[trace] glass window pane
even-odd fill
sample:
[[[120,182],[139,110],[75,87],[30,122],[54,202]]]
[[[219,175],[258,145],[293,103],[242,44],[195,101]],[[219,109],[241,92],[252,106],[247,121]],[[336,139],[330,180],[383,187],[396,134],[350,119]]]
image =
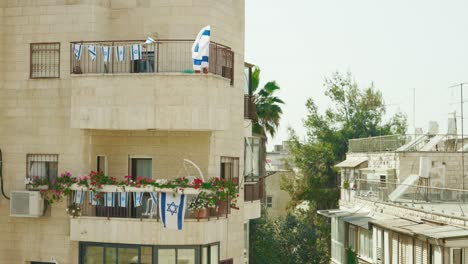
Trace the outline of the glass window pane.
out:
[[[140,259],[141,264],[151,264],[152,262],[152,247],[141,247],[141,261]]]
[[[118,264],[138,264],[138,249],[136,248],[119,248],[118,251]]]
[[[86,246],[84,249],[84,264],[101,264],[105,261],[103,259],[104,253],[104,248],[99,246]]]
[[[104,261],[101,263],[110,264],[115,264],[117,260],[117,252],[116,248],[108,247],[106,247],[105,252],[105,263]]]
[[[195,249],[178,249],[177,262],[177,264],[195,264]]]
[[[201,264],[208,264],[208,248],[206,247],[202,247],[202,260]]]
[[[158,264],[175,264],[176,262],[175,249],[158,249]]]
[[[212,245],[210,249],[210,262],[211,264],[218,263],[219,263],[218,250],[218,246],[216,245]]]
[[[136,175],[132,175],[136,177],[141,176],[147,178],[152,178],[152,159],[135,159],[136,171]]]

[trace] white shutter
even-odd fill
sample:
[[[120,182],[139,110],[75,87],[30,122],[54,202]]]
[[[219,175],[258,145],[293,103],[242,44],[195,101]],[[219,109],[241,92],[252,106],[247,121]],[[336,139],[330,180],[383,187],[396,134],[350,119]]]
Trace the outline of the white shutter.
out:
[[[428,244],[426,242],[422,241],[422,264],[428,264]]]
[[[417,239],[415,241],[415,264],[423,264],[423,246],[424,246],[422,241]]]
[[[402,236],[400,234],[399,239],[399,253],[398,251],[399,257],[399,264],[405,264],[406,262],[406,239]]]
[[[384,257],[384,263],[390,263],[390,251],[391,243],[390,238],[389,231],[384,231],[383,239]]]
[[[383,241],[382,230],[378,229],[377,230],[377,264],[385,263],[383,261]]]
[[[399,247],[398,238],[398,234],[394,232],[392,234],[392,264],[398,264],[398,253]]]

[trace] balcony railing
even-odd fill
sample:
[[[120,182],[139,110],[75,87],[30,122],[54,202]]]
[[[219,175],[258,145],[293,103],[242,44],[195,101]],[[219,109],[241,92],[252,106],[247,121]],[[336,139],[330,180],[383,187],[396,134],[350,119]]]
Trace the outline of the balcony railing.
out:
[[[421,178],[413,184],[407,184],[391,182],[387,182],[376,180],[362,180],[358,179],[352,180],[350,184],[351,188],[341,190],[341,201],[353,201],[357,198],[367,200],[374,202],[380,202],[396,204],[407,206],[419,210],[457,216],[468,216],[468,190],[449,188],[441,188],[432,186],[428,178]]]
[[[247,119],[256,120],[257,116],[256,111],[254,99],[254,96],[248,95],[244,95],[244,119]]]
[[[84,204],[78,205],[81,211],[80,216],[93,217],[118,218],[150,219],[160,221],[159,204],[153,204],[149,193],[145,193],[143,197],[143,202],[141,206],[137,207],[133,207],[133,200],[131,195],[129,195],[129,202],[127,207],[118,207],[116,202],[114,207],[109,207],[98,205],[90,205],[89,196],[85,195],[83,203]],[[207,215],[205,216],[195,215],[195,213],[187,209],[185,211],[185,219],[208,219],[212,218],[214,219],[228,216],[228,209],[226,205],[228,203],[220,203],[214,208],[207,208]],[[188,195],[188,200],[195,197],[195,196]],[[67,204],[73,204],[70,199]]]
[[[96,73],[105,74],[128,73],[193,73],[192,68],[192,49],[193,40],[158,40],[154,43],[142,45],[142,58],[139,60],[131,60],[130,45],[137,44],[142,44],[144,40],[131,40],[127,41],[89,41],[71,42],[70,47],[70,70],[71,74],[77,74]],[[228,47],[211,41],[210,47],[209,66],[208,72],[217,75],[230,79],[232,85],[234,78],[234,52]],[[88,45],[99,47],[111,47],[109,62],[105,61],[99,48],[96,49],[96,56],[94,60],[88,51]],[[115,49],[118,45],[125,47],[125,53],[122,60],[117,60]],[[80,59],[78,60],[74,54],[74,44],[79,44],[83,45]]]
[[[244,185],[244,201],[255,201],[260,200],[263,198],[264,188],[264,181],[265,180],[261,179],[260,180],[247,182]]]

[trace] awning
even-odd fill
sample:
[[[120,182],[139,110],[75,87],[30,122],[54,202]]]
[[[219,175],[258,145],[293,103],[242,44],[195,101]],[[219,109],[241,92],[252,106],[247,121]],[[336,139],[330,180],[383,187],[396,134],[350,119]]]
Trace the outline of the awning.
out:
[[[455,238],[468,237],[468,230],[460,227],[454,226],[446,225],[444,226],[439,226],[434,228],[428,229],[421,231],[421,234],[426,236],[430,238],[439,239],[451,239]]]
[[[415,225],[419,225],[423,223],[422,222],[418,222],[405,219],[397,218],[393,218],[395,219],[387,219],[383,220],[371,221],[371,225],[374,225],[382,228],[409,235],[413,235],[415,234],[410,227]]]
[[[354,168],[360,165],[368,160],[368,158],[360,158],[354,157],[352,158],[348,158],[345,160],[335,165],[335,167],[346,168]]]
[[[368,230],[370,229],[369,222],[376,219],[373,219],[375,218],[365,216],[361,217],[352,216],[348,217],[343,218],[344,221],[350,224],[352,224]]]
[[[336,209],[322,210],[318,210],[317,213],[321,215],[329,218],[336,217],[358,216],[361,216],[369,214],[369,211],[365,210],[355,209],[350,209],[346,208],[348,209]]]

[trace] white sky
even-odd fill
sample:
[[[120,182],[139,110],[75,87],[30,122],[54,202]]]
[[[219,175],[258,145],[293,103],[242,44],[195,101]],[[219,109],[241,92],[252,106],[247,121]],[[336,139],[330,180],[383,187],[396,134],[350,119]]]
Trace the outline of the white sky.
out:
[[[448,113],[456,110],[460,116],[460,105],[452,103],[460,100],[459,89],[449,89],[448,86],[468,80],[468,1],[456,0],[320,0],[246,0],[246,35],[245,60],[261,67],[261,85],[270,80],[276,80],[282,88],[279,95],[286,103],[282,120],[277,136],[270,141],[269,146],[276,144],[287,138],[287,128],[292,126],[301,136],[305,136],[302,121],[306,115],[305,103],[307,98],[313,98],[322,110],[331,104],[324,95],[323,82],[324,78],[336,70],[344,72],[351,71],[358,83],[363,86],[368,86],[373,81],[376,88],[382,91],[387,106],[387,111],[390,115],[399,109],[407,114],[410,127],[413,123],[413,88],[416,88],[416,127],[423,127],[426,132],[430,120],[439,121],[439,133],[446,133]],[[468,110],[465,112],[465,135],[468,131]],[[466,86],[464,99],[468,99],[468,85]]]

